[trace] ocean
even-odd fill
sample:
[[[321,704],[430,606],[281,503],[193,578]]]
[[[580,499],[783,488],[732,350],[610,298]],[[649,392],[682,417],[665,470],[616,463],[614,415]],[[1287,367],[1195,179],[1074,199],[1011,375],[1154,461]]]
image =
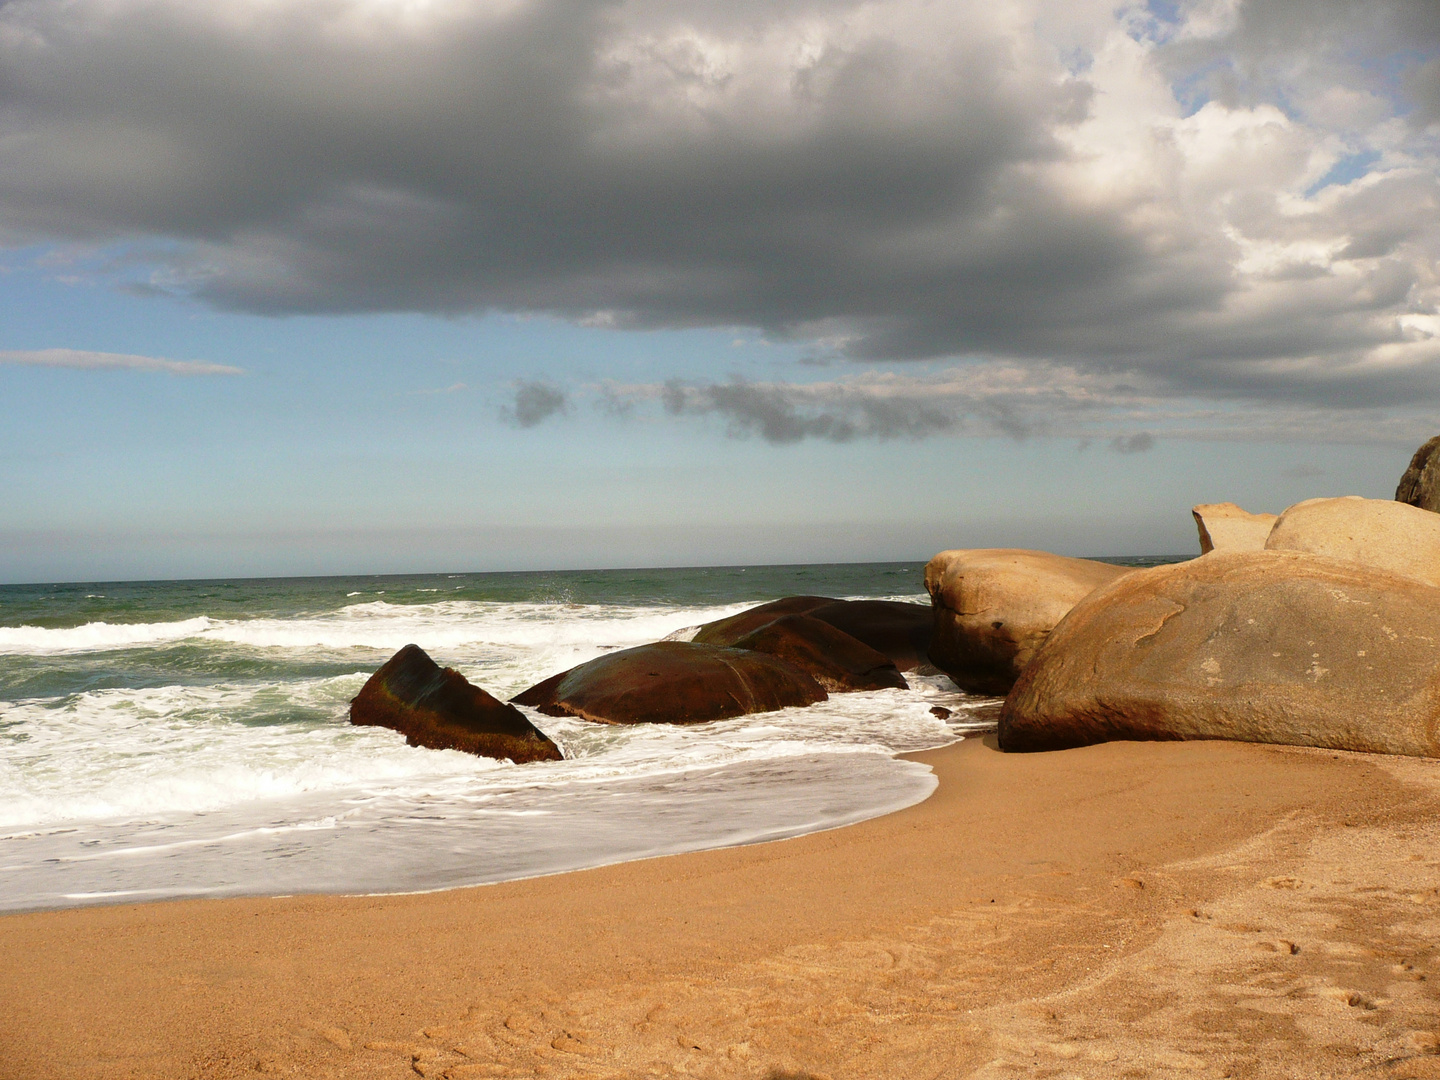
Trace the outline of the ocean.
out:
[[[604,726],[525,711],[563,750],[566,761],[520,765],[407,746],[397,733],[348,725],[348,703],[372,672],[400,647],[413,642],[501,699],[565,668],[790,594],[925,602],[922,563],[870,564],[0,586],[0,911],[180,897],[420,891],[508,880],[652,856],[789,837],[871,818],[924,800],[937,783],[929,768],[895,755],[940,746],[987,727],[986,699],[963,695],[943,676],[910,677],[911,689],[835,695],[820,705],[694,726]]]

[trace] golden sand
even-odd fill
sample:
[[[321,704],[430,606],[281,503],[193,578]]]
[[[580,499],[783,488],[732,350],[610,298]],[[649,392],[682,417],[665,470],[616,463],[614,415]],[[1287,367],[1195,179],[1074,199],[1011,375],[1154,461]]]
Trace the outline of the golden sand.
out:
[[[1440,762],[1224,743],[1112,744],[1050,754],[1006,755],[977,740],[918,756],[938,772],[939,791],[917,807],[853,827],[776,843],[657,859],[546,878],[425,895],[168,902],[0,917],[0,1080],[291,1076],[308,1078],[641,1077],[867,1078],[1030,1077],[1440,1077]]]

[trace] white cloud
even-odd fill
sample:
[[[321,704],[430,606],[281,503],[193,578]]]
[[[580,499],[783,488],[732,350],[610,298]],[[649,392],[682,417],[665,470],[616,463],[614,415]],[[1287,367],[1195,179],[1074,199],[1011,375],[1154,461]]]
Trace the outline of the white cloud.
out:
[[[99,370],[123,369],[156,372],[183,376],[238,375],[244,374],[243,368],[202,361],[182,361],[138,355],[56,348],[52,349],[21,351],[0,351],[0,364]]]
[[[1423,321],[1440,313],[1440,132],[1435,129],[1440,9],[1432,0],[1198,0],[1154,7],[1071,0],[732,0],[515,0],[477,5],[448,0],[240,0],[213,6],[182,0],[37,0],[0,6],[0,239],[103,253],[85,268],[141,292],[181,292],[221,307],[266,313],[380,311],[551,313],[592,326],[757,328],[770,340],[802,340],[871,364],[973,356],[1026,367],[1032,374],[1142,372],[1159,396],[1349,407],[1440,401],[1440,360]]]

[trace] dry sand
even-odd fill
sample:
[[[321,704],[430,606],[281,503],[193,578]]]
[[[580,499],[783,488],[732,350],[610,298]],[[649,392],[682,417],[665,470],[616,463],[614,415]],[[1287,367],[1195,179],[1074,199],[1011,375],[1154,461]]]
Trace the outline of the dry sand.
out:
[[[974,740],[920,756],[938,771],[940,790],[921,806],[851,828],[760,846],[679,856],[522,882],[419,896],[174,902],[0,917],[0,1078],[448,1077],[1171,1077],[1440,1077],[1440,763],[1226,743],[1114,744],[1043,755],[1004,755]]]

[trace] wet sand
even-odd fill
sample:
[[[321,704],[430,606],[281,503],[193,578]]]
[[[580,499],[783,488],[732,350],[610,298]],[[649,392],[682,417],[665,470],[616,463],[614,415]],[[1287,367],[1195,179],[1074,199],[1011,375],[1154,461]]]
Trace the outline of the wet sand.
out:
[[[671,857],[520,882],[424,895],[170,902],[0,916],[0,1078],[434,1077],[833,1077],[1440,1077],[1440,763],[1226,743],[1115,744],[1049,754],[1008,756],[974,740],[918,756],[938,771],[939,791],[920,806],[857,826],[771,844]]]

